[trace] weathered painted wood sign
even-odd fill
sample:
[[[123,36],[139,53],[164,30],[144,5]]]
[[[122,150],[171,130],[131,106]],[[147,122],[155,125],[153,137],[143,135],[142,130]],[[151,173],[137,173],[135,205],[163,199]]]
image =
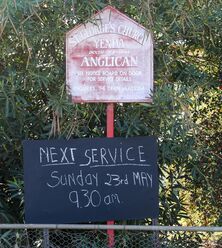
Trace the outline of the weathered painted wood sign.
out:
[[[153,45],[151,33],[145,28],[111,6],[108,6],[95,15],[92,21],[78,26],[67,33],[66,38],[66,77],[68,93],[70,94],[73,102],[152,102],[151,96],[153,88]]]
[[[62,140],[49,140],[27,141],[23,142],[24,159],[25,205],[25,217],[26,223],[73,223],[95,221],[104,221],[112,219],[118,220],[131,219],[143,219],[147,217],[156,218],[159,210],[158,205],[158,181],[157,158],[157,146],[155,137],[149,137],[121,138],[105,138]]]

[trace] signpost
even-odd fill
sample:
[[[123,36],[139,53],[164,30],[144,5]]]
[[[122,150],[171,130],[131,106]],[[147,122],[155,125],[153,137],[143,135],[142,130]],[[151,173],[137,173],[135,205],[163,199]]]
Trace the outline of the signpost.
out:
[[[152,102],[153,80],[153,45],[151,33],[145,28],[109,5],[93,16],[92,21],[75,27],[66,34],[66,70],[67,92],[74,103],[107,102],[107,137],[113,139],[81,139],[65,141],[24,141],[25,187],[25,209],[26,223],[66,223],[126,219],[141,219],[146,217],[157,218],[158,214],[158,183],[156,159],[157,155],[155,137],[114,138],[114,103],[123,102]],[[109,248],[114,246],[114,231],[109,229]],[[109,224],[114,224],[112,220]]]
[[[114,104],[112,103],[108,103],[107,106],[107,137],[109,138],[113,138],[114,136]],[[110,229],[108,229],[107,232],[109,239],[108,243],[110,248],[114,247],[114,230]],[[107,225],[114,225],[114,221],[113,220],[109,221],[111,220],[107,221]]]
[[[69,31],[66,35],[66,76],[68,93],[74,103],[83,102],[107,102],[107,137],[113,137],[113,124],[114,107],[113,103],[118,102],[152,102],[153,80],[153,43],[151,33],[145,28],[111,6],[107,6],[101,11],[93,16],[92,21],[80,25]],[[113,233],[108,231],[112,248],[112,241]],[[110,225],[115,222],[109,222]]]

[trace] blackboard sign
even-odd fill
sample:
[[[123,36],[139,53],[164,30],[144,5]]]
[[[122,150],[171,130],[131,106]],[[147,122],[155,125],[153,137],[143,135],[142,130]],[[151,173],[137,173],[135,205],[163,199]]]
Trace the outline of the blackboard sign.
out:
[[[25,203],[25,217],[26,223],[48,223],[46,224],[71,223],[112,220],[142,219],[148,217],[154,218],[158,217],[158,184],[157,155],[157,146],[155,137],[136,137],[132,138],[97,138],[65,140],[49,140],[27,141],[23,141],[24,161]]]

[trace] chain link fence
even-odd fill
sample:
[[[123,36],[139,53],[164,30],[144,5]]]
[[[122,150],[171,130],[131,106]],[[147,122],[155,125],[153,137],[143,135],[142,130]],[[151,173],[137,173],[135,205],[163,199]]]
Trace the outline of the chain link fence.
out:
[[[194,248],[222,248],[222,228],[218,227],[178,227],[156,226],[128,226],[116,225],[112,226],[102,225],[15,225],[0,224],[0,248],[102,248],[106,247],[111,248],[140,248],[144,247],[151,248],[183,248],[187,247]],[[114,237],[110,237],[107,233],[107,228],[114,229]]]

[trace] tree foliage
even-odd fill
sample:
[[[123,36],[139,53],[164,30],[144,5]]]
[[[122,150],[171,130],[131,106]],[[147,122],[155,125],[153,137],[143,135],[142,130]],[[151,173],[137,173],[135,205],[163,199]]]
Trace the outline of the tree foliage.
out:
[[[145,0],[114,1],[96,0],[83,1],[75,0],[1,0],[0,5],[0,107],[0,222],[23,222],[23,192],[22,139],[71,138],[105,136],[105,104],[71,104],[66,97],[65,86],[65,58],[64,41],[65,33],[77,24],[88,21],[92,14],[109,4],[113,5],[130,17],[151,30],[155,40],[155,87],[153,104],[117,104],[115,118],[115,136],[157,135],[159,145],[160,199],[161,214],[159,220],[161,224],[177,224],[189,217],[192,224],[221,224],[221,182],[222,178],[221,171],[221,134],[222,118],[220,81],[218,77],[222,69],[221,60],[222,44],[221,40],[222,0],[179,0],[175,1]]]

